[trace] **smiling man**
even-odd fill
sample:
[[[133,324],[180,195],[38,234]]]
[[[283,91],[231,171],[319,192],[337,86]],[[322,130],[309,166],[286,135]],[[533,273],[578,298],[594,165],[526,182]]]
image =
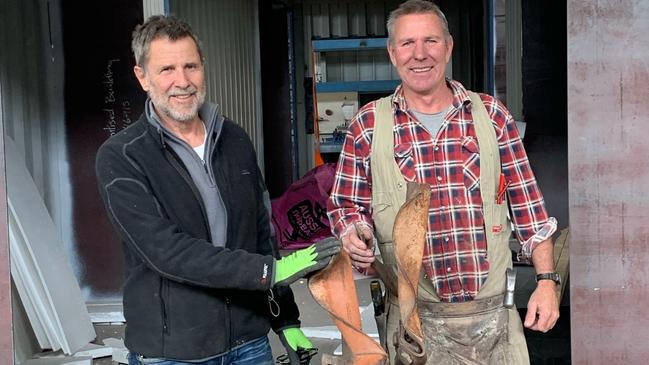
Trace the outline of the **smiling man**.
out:
[[[363,271],[371,269],[377,245],[384,263],[395,268],[392,230],[396,214],[405,200],[407,181],[428,184],[431,190],[426,239],[423,255],[417,307],[425,337],[425,351],[429,364],[528,364],[529,360],[521,320],[511,302],[506,299],[507,274],[512,265],[509,241],[512,222],[520,245],[520,257],[531,260],[537,272],[537,288],[530,297],[525,326],[545,333],[554,326],[559,315],[556,285],[559,279],[553,268],[551,235],[556,231],[556,220],[547,214],[542,196],[530,166],[513,118],[502,103],[489,95],[473,93],[458,82],[445,77],[446,66],[451,58],[453,43],[445,16],[437,6],[427,1],[411,0],[403,3],[390,14],[387,24],[389,37],[387,48],[391,60],[401,79],[401,84],[391,96],[370,103],[361,108],[350,125],[337,168],[336,177],[328,205],[328,212],[334,234],[338,236],[356,268]],[[388,293],[387,326],[388,352],[391,362],[408,348],[394,349],[392,338],[400,325],[397,293]]]
[[[281,259],[271,233],[266,190],[251,141],[242,129],[222,114],[218,105],[205,102],[205,79],[203,55],[198,39],[187,23],[173,17],[153,16],[133,31],[132,47],[136,63],[134,73],[148,96],[143,114],[136,123],[107,140],[97,152],[96,169],[99,191],[112,223],[123,244],[126,272],[123,300],[129,364],[205,364],[269,365],[274,363],[267,335],[270,328],[277,332],[293,364],[299,364],[299,354],[313,347],[300,329],[299,314],[289,285],[299,278],[325,266],[340,249],[340,242],[333,240],[323,241]]]

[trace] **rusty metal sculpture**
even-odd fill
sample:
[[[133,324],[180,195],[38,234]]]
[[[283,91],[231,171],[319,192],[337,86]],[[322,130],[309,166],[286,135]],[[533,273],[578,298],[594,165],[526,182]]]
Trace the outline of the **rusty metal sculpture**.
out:
[[[397,214],[393,228],[393,236],[398,273],[398,297],[401,319],[398,330],[395,334],[394,340],[398,358],[404,365],[418,365],[426,363],[424,339],[417,307],[418,282],[419,282],[428,222],[428,212],[430,197],[430,187],[426,184],[408,183],[406,201]]]
[[[376,341],[363,332],[361,325],[361,320],[350,258],[346,251],[341,251],[333,260],[329,266],[311,277],[308,282],[309,289],[317,302],[329,313],[340,332],[349,352],[343,354],[343,360],[345,364],[360,365],[381,365],[386,363],[387,354]]]
[[[398,294],[401,318],[406,320],[401,322],[399,331],[395,333],[395,343],[397,347],[397,358],[402,364],[413,365],[424,364],[426,360],[423,334],[417,310],[416,299],[427,225],[430,190],[428,184],[408,183],[406,201],[397,214],[394,225],[393,234],[398,272]],[[343,363],[354,365],[383,365],[388,363],[386,352],[376,341],[363,332],[350,257],[344,250],[332,260],[329,266],[309,278],[308,286],[314,298],[330,315],[341,333],[343,340],[349,351],[343,353]],[[384,283],[393,291],[394,278]],[[386,272],[387,267],[380,271]]]

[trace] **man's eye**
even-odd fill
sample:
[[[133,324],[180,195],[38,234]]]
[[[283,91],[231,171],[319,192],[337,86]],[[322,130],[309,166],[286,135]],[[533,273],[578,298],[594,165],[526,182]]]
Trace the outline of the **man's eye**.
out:
[[[406,41],[402,43],[402,46],[408,46],[413,44],[413,42],[411,41]]]

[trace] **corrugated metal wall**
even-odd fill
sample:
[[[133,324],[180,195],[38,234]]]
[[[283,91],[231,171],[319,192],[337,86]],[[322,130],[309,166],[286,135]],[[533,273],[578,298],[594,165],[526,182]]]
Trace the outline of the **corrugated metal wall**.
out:
[[[261,122],[261,100],[257,4],[257,0],[171,0],[169,4],[169,14],[177,16],[188,21],[201,39],[206,60],[207,99],[220,104],[225,114],[243,127],[248,133],[257,149],[258,161],[263,164],[263,132]]]
[[[521,0],[505,0],[506,12],[506,55],[507,59],[506,64],[506,79],[507,85],[506,100],[508,109],[516,121],[523,121],[522,104],[522,71],[521,67],[522,45],[522,19]]]
[[[310,32],[314,39],[357,37],[383,37],[387,36],[385,25],[389,12],[396,8],[402,1],[397,0],[302,0],[305,22],[305,31]]]
[[[142,0],[143,8],[143,15],[144,19],[145,19],[153,15],[162,15],[166,14],[166,10],[165,6],[167,1],[161,0]]]
[[[313,75],[312,48],[311,39],[326,39],[362,37],[387,37],[386,22],[389,12],[396,8],[401,1],[397,0],[302,0],[302,7],[305,41],[304,56],[308,63],[308,73]],[[346,52],[346,57],[340,58],[340,52],[332,53],[327,61],[328,65],[334,69],[348,68],[349,64],[359,62],[371,68],[372,72],[376,72],[377,65],[379,76],[372,75],[371,79],[388,79],[399,78],[393,70],[386,51],[382,50],[371,53],[365,52],[359,55],[355,52]],[[361,73],[357,72],[349,79],[342,78],[342,72],[338,80],[335,70],[330,81],[350,81],[362,79]]]

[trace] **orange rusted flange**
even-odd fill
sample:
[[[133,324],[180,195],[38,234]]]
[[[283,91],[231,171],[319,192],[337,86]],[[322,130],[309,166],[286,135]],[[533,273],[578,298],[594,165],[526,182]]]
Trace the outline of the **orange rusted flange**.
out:
[[[382,365],[387,363],[387,354],[377,342],[362,331],[358,300],[352,271],[351,260],[349,256],[345,251],[341,251],[332,261],[330,265],[310,278],[308,284],[311,293],[316,301],[329,313],[338,329],[340,330],[342,338],[351,353],[343,353],[345,364],[358,365]]]
[[[398,344],[397,355],[404,364],[426,364],[426,358],[423,334],[417,308],[417,300],[418,286],[428,223],[428,213],[430,198],[430,188],[428,184],[408,183],[407,188],[406,201],[397,214],[393,228],[393,236],[395,251],[395,255],[398,271],[398,298],[402,324],[396,339]]]

